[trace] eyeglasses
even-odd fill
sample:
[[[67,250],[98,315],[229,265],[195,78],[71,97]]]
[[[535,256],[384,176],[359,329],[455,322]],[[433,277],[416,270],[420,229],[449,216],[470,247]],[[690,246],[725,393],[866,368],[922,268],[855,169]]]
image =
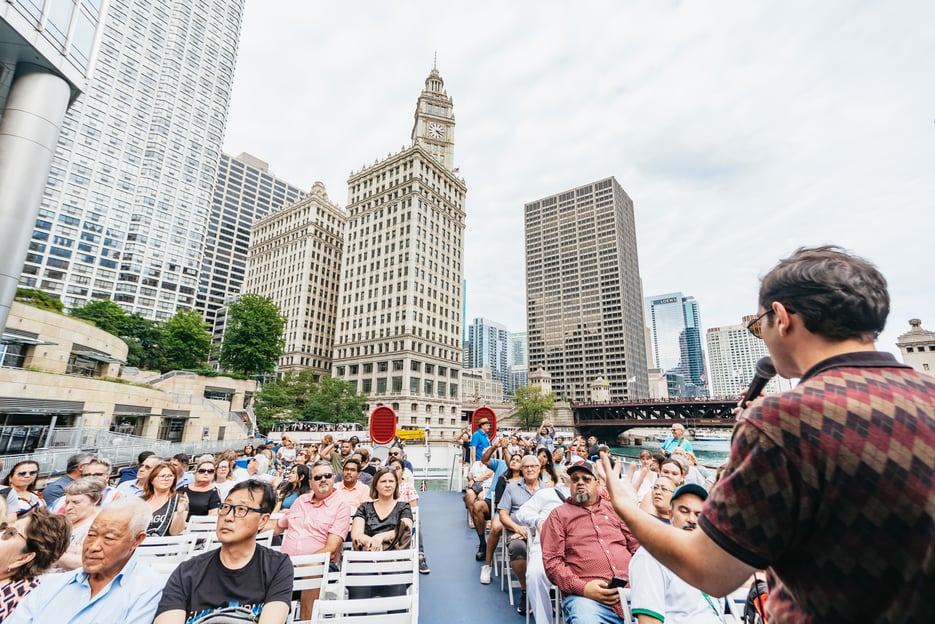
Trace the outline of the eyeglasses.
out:
[[[7,540],[13,537],[18,536],[26,540],[26,536],[19,531],[15,525],[10,524],[6,522],[2,522],[0,525],[0,539]]]
[[[197,468],[197,473],[202,474],[214,474],[216,470],[209,468],[199,468],[198,470]]]
[[[322,480],[323,479],[333,479],[334,476],[333,473],[325,473],[323,474],[313,475],[313,480],[318,481]]]
[[[166,473],[167,474],[161,474],[156,476],[155,478],[162,479],[171,479],[175,478],[175,475]]]
[[[771,308],[748,323],[747,328],[751,335],[759,339],[762,339],[762,325],[761,320],[766,316],[773,313],[773,309]]]
[[[38,474],[38,470],[32,470],[28,471],[19,471],[15,474],[20,477],[29,476],[35,476]]]
[[[399,456],[400,454],[399,452],[393,451],[388,453],[389,456]]]
[[[241,505],[234,505],[223,503],[218,508],[218,515],[221,517],[227,516],[232,510],[235,518],[242,518],[246,517],[247,513],[251,511],[260,514],[266,513],[262,509]]]
[[[674,490],[666,488],[662,486],[652,486],[652,491],[672,493]]]

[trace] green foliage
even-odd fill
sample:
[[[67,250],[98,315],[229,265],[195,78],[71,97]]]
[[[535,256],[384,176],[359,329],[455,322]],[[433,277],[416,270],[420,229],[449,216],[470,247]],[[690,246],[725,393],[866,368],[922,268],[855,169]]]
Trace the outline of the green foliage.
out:
[[[273,372],[285,345],[283,334],[286,321],[275,304],[268,298],[253,294],[247,294],[242,296],[229,306],[226,329],[219,359],[221,366],[226,369],[246,374],[260,374]]]
[[[368,398],[357,393],[355,386],[345,381],[324,376],[316,383],[314,370],[306,369],[301,371],[291,371],[280,381],[267,383],[257,395],[254,409],[260,430],[268,430],[279,420],[311,420],[323,422],[366,422],[365,407]]]
[[[176,314],[165,322],[161,327],[162,339],[162,351],[166,361],[166,367],[171,370],[178,369],[186,370],[205,367],[211,344],[211,335],[200,313],[192,310],[179,310]]]
[[[99,329],[117,336],[125,336],[129,314],[121,307],[109,299],[91,301],[83,306],[71,310],[70,315],[77,318],[93,322]]]
[[[551,410],[554,404],[555,397],[553,393],[544,396],[539,386],[523,386],[515,390],[513,399],[517,406],[522,429],[536,429],[541,423],[544,415]]]
[[[61,313],[63,312],[64,306],[60,299],[59,299],[39,290],[24,288],[17,288],[15,300],[40,309]]]

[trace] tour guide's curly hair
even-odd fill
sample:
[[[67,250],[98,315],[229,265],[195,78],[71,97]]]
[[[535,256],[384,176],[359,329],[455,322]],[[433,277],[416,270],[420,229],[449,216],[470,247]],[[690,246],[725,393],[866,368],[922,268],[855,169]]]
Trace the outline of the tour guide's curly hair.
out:
[[[799,248],[790,257],[783,259],[760,281],[759,304],[764,310],[769,310],[773,302],[781,302],[790,312],[800,315],[807,330],[830,341],[856,339],[871,343],[884,329],[890,306],[886,280],[871,263],[837,246],[821,246],[812,248]],[[769,323],[773,322],[770,314],[765,320]]]

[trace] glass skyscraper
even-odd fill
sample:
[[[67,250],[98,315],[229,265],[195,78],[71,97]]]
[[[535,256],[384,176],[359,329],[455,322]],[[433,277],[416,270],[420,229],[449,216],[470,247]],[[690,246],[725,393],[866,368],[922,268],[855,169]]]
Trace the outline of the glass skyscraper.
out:
[[[70,109],[64,122],[19,284],[40,289],[61,298],[67,308],[79,307],[91,300],[110,298],[127,310],[151,318],[167,318],[181,308],[195,309],[214,184],[226,124],[244,4],[243,0],[169,0],[162,2],[111,0],[95,72],[86,91]]]
[[[502,383],[504,392],[510,391],[510,349],[511,345],[510,334],[504,325],[484,318],[475,318],[468,328],[468,357],[467,368],[487,368],[491,370],[491,379]]]
[[[701,323],[698,303],[692,296],[684,296],[680,291],[646,298],[646,315],[652,335],[652,347],[657,367],[663,369],[668,379],[668,391],[670,397],[684,397],[707,396],[706,385],[707,381],[704,356],[701,339]]]

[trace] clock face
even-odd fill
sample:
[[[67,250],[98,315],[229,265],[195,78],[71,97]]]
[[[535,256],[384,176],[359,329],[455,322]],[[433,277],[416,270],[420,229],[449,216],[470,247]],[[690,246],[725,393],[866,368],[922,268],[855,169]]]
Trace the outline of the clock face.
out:
[[[445,132],[445,128],[441,125],[437,123],[430,123],[428,126],[428,133],[429,137],[438,139],[443,137]]]

